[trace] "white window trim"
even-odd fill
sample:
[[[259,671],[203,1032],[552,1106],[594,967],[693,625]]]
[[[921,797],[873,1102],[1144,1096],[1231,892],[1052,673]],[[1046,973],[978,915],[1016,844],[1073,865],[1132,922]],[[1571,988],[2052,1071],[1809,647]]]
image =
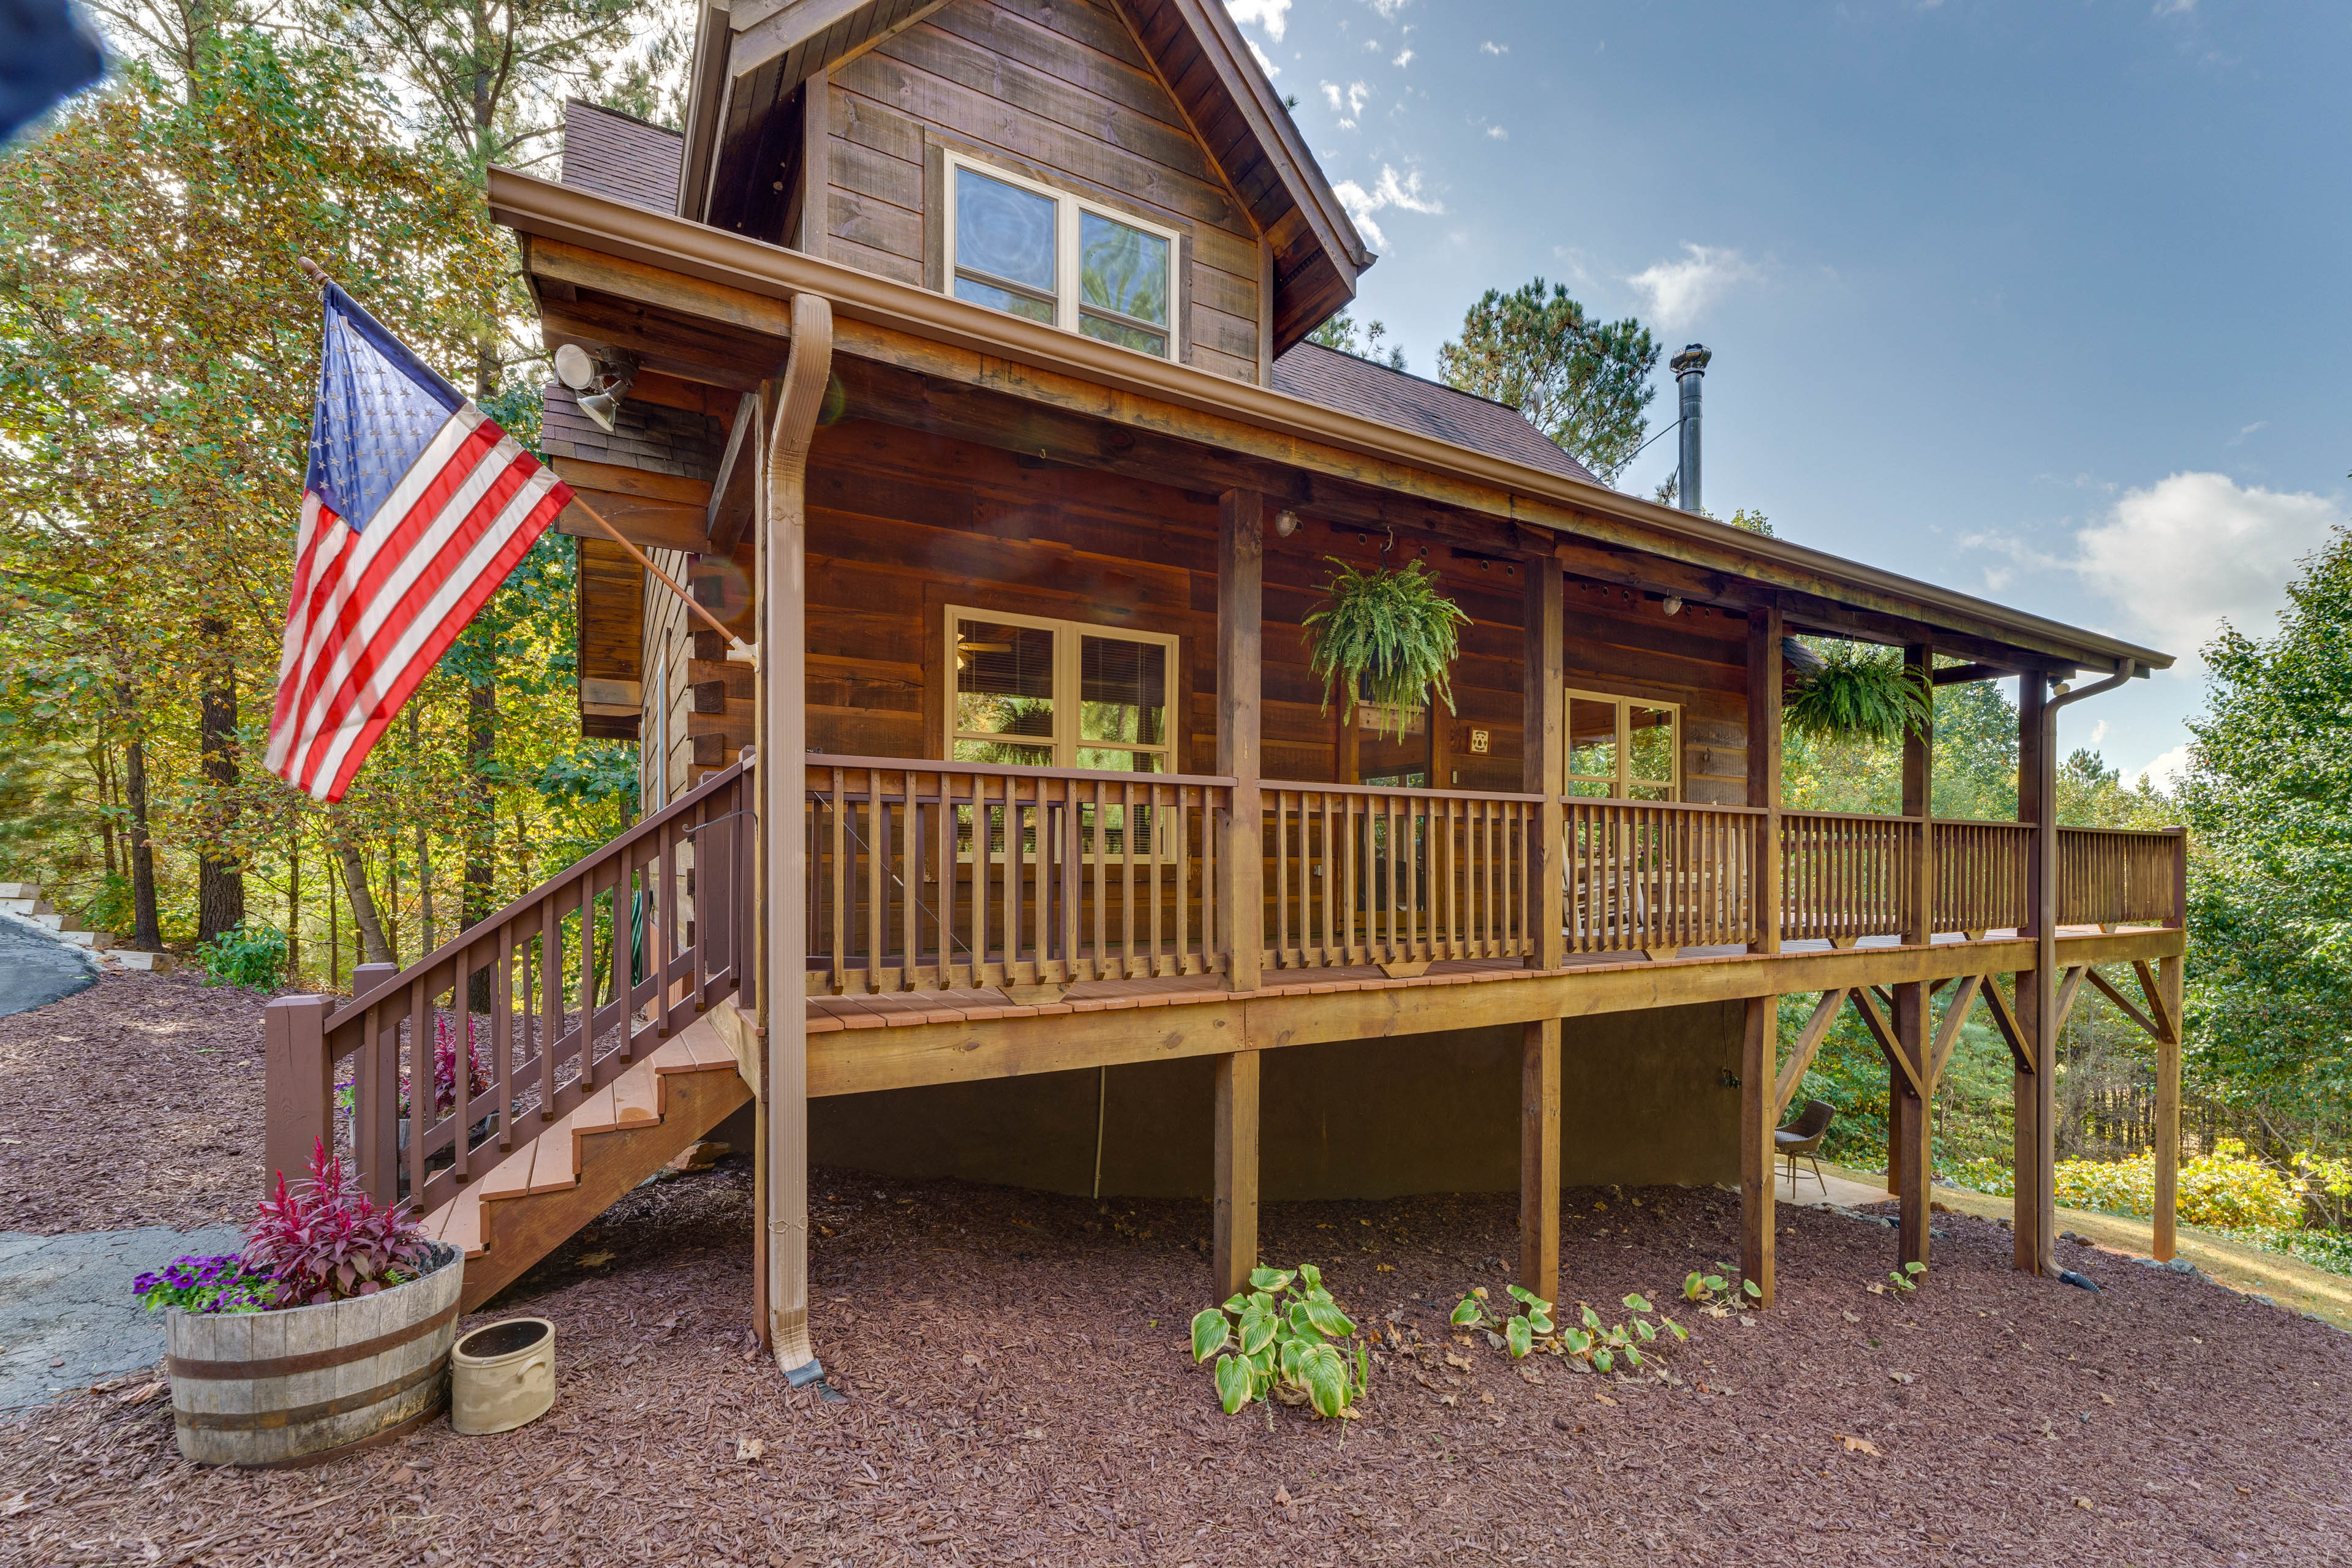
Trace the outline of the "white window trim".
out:
[[[954,297],[957,279],[957,174],[961,167],[1056,202],[1055,257],[1055,325],[1066,331],[1079,333],[1081,314],[1078,259],[1081,213],[1088,212],[1163,239],[1168,247],[1168,322],[1163,326],[1095,308],[1098,315],[1162,335],[1167,347],[1160,357],[1176,362],[1181,356],[1180,292],[1177,273],[1184,259],[1181,232],[1118,208],[1088,200],[992,163],[948,149],[944,157],[941,289]],[[999,288],[1013,281],[981,273],[982,279]],[[1113,347],[1128,346],[1097,339]],[[1014,285],[1013,292],[1030,291]]]
[[[1574,773],[1572,763],[1576,745],[1572,726],[1565,726],[1569,731],[1563,741],[1564,783],[1571,795],[1577,784],[1608,784],[1612,791],[1608,799],[1632,799],[1631,790],[1633,785],[1667,788],[1666,802],[1680,802],[1684,796],[1683,704],[1570,688],[1566,694],[1569,700],[1613,705],[1614,714],[1616,771],[1612,778]],[[1632,775],[1633,755],[1631,742],[1630,709],[1635,705],[1672,715],[1672,780],[1637,779]]]
[[[1158,755],[1161,773],[1175,773],[1180,638],[1172,635],[1083,622],[1034,616],[968,605],[950,605],[944,610],[942,669],[946,679],[943,758],[953,760],[957,742],[1050,744],[1056,768],[1076,768],[1078,750],[1108,750]],[[959,620],[971,619],[1051,631],[1054,635],[1055,729],[1051,737],[1013,737],[961,731],[957,724],[956,660]],[[1160,646],[1166,649],[1163,742],[1157,744],[1082,741],[1079,735],[1081,668],[1080,642],[1084,636]]]

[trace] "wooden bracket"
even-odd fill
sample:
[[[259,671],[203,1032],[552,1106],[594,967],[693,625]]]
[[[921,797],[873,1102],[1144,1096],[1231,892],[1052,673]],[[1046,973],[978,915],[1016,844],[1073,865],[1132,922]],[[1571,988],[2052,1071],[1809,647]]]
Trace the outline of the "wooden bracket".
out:
[[[1775,1121],[1785,1111],[1801,1078],[1809,1068],[1847,995],[1845,988],[1825,991],[1792,1047],[1788,1061],[1781,1067],[1775,1086]]]
[[[1898,1070],[1914,1096],[1927,1099],[1927,1089],[1922,1083],[1918,1068],[1902,1048],[1891,1024],[1869,988],[1857,988],[1850,994],[1857,1008],[1893,1070]]]
[[[2148,963],[2143,960],[2134,960],[2133,967],[2141,990],[2148,1004],[2148,1011],[2158,1027],[2158,1039],[2177,1044],[2180,1037],[2180,1021],[2173,1014],[2163,987]]]
[[[2124,995],[2121,991],[2094,968],[2086,967],[2084,972],[2085,977],[2104,995],[2153,1039],[2161,1040],[2167,1037],[2156,1021]]]
[[[2015,1070],[2031,1076],[2035,1070],[2032,1049],[2008,999],[1996,984],[1989,983],[1982,987],[1981,994],[1997,1026],[2011,1052]]]
[[[2053,1018],[2049,1028],[2049,1037],[2054,1040],[2068,1021],[2088,969],[2088,965],[2080,965],[2068,970],[2058,988]]]
[[[1930,1053],[1930,1065],[1927,1079],[1930,1092],[1937,1085],[1967,1016],[1986,977],[1975,975],[1958,978],[1956,991],[1933,1037]]]

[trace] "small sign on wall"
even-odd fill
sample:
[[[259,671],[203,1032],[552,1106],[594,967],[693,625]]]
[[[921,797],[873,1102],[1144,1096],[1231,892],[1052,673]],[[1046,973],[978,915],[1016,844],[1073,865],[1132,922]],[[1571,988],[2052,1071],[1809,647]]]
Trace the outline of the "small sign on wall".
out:
[[[1490,732],[1484,729],[1473,729],[1470,732],[1469,751],[1475,754],[1486,754],[1489,751]]]

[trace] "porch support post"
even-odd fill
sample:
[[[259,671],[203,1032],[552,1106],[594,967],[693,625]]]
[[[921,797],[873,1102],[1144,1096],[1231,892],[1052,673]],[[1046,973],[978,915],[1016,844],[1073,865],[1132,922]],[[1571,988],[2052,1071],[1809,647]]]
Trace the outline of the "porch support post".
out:
[[[1761,1293],[1755,1304],[1769,1307],[1775,1297],[1776,1177],[1774,1132],[1780,1118],[1776,1094],[1777,996],[1749,998],[1746,1004],[1740,1073],[1741,1117],[1739,1140],[1742,1233],[1741,1270],[1743,1279],[1754,1282]]]
[[[2037,942],[2036,969],[2014,976],[2016,1009],[2021,1032],[2030,1043],[2032,1070],[2013,1077],[2013,1262],[2019,1270],[2040,1273],[2054,1272],[2054,1097],[2055,932]],[[2045,677],[2039,670],[2020,675],[2019,721],[2018,818],[2040,827],[2028,849],[2025,885],[2026,934],[2042,939],[2050,850],[2053,847],[2054,771],[2044,743]]]
[[[2155,1146],[2153,1254],[2160,1261],[2169,1261],[2175,1257],[2178,1180],[2180,1142],[2182,1034],[2185,959],[2177,956],[2159,960],[2157,978],[2163,1005],[2158,1015],[2157,1090],[2153,1135]]]
[[[1899,1261],[1925,1265],[1928,1260],[1930,1150],[1933,1085],[1928,1080],[1928,994],[1925,984],[1914,982],[1893,986],[1895,1047],[1909,1065],[1907,1074],[1899,1064],[1890,1063],[1889,1132],[1890,1149],[1889,1188],[1899,1200]]]
[[[1929,995],[1916,987],[1895,987],[1894,1021],[1897,1043],[1919,1078],[1919,1093],[1909,1096],[1899,1075],[1891,1080],[1887,1186],[1902,1201],[1902,1260],[1926,1262],[1927,1201],[1935,1084],[1929,1079]],[[1901,813],[1918,824],[1904,893],[1906,944],[1925,945],[1932,942],[1936,853],[1932,818],[1933,738],[1906,731],[1903,738]],[[1933,648],[1925,643],[1907,645],[1904,656],[1904,675],[1932,691]],[[1916,1189],[1916,1224],[1913,1215],[1915,1185]]]
[[[1526,960],[1529,967],[1558,968],[1565,962],[1564,810],[1566,700],[1564,662],[1564,584],[1558,563],[1548,556],[1526,561],[1523,673],[1523,790],[1541,796],[1534,841],[1528,845],[1526,862],[1530,881],[1524,908],[1534,927]],[[1557,1020],[1553,1036],[1557,1051]]]
[[[1902,815],[1918,818],[1917,849],[1906,894],[1906,943],[1923,945],[1931,942],[1934,929],[1934,897],[1937,885],[1935,841],[1932,816],[1934,748],[1932,731],[1927,736],[1906,731],[1903,748]],[[1913,644],[1905,650],[1905,674],[1932,694],[1933,654],[1929,644]]]
[[[833,324],[828,300],[804,292],[792,300],[792,341],[766,455],[761,524],[760,660],[758,667],[760,896],[765,971],[757,993],[762,1029],[755,1273],[762,1340],[795,1388],[823,1377],[808,1325],[808,1142],[806,1038],[807,856],[804,834],[806,731],[806,460],[830,372]]]
[[[1561,1177],[1560,1130],[1561,1022],[1553,1016],[1527,1023],[1522,1026],[1520,1203],[1521,1248],[1519,1276],[1522,1286],[1545,1300],[1558,1303]]]
[[[1264,496],[1253,490],[1229,490],[1219,498],[1216,771],[1234,779],[1230,805],[1217,818],[1216,900],[1226,940],[1228,989],[1244,994],[1261,986],[1264,941],[1262,807],[1260,803]],[[1255,1052],[1241,1051],[1216,1058],[1214,1068],[1213,1267],[1219,1300],[1244,1288],[1257,1259],[1260,1062]]]
[[[1751,950],[1763,953],[1779,953],[1781,943],[1782,870],[1780,815],[1782,805],[1782,710],[1785,623],[1778,605],[1750,608],[1748,613],[1746,761],[1748,805],[1767,813],[1759,821],[1754,865],[1754,921],[1759,936]]]
[[[1258,1260],[1260,1055],[1254,1051],[1241,1051],[1214,1058],[1214,1203],[1213,1241],[1216,1300],[1223,1300],[1247,1289],[1249,1276]]]

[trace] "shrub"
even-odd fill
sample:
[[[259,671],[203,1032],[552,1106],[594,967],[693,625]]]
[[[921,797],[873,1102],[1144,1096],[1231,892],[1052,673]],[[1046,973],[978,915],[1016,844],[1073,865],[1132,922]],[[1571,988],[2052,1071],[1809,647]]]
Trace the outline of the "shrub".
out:
[[[280,1305],[313,1305],[368,1295],[416,1278],[427,1259],[425,1233],[396,1206],[380,1207],[346,1180],[340,1159],[329,1159],[322,1142],[315,1142],[310,1179],[289,1187],[280,1172],[273,1198],[263,1200],[243,1255],[247,1270],[276,1280],[284,1291]]]
[[[2176,1213],[2182,1223],[2217,1229],[2284,1230],[2299,1226],[2304,1211],[2302,1183],[2248,1155],[2244,1143],[2235,1139],[2220,1139],[2212,1152],[2186,1163],[2179,1172]],[[2153,1154],[2127,1162],[2063,1161],[2056,1168],[2057,1198],[2062,1204],[2146,1217],[2155,1212]]]
[[[1216,1358],[1213,1374],[1223,1410],[1230,1415],[1270,1394],[1292,1405],[1310,1405],[1318,1416],[1351,1418],[1369,1381],[1369,1356],[1363,1346],[1355,1346],[1352,1360],[1340,1349],[1358,1331],[1323,1286],[1315,1265],[1302,1263],[1295,1270],[1253,1269],[1250,1290],[1196,1314],[1190,1328],[1196,1363]]]
[[[286,933],[266,923],[249,921],[200,946],[196,954],[205,966],[207,985],[228,984],[261,991],[275,989],[281,982],[288,965],[289,942]]]
[[[224,1314],[260,1311],[278,1305],[282,1292],[277,1281],[268,1274],[251,1271],[241,1255],[183,1256],[158,1272],[141,1274],[133,1282],[133,1293],[150,1312],[172,1306],[194,1313]]]

